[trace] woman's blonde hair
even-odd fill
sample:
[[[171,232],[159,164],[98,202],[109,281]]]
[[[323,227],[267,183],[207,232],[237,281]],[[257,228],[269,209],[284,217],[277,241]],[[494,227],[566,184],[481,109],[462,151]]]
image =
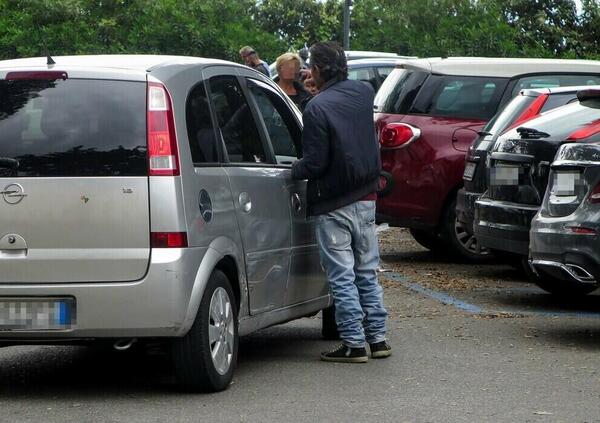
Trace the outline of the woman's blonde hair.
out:
[[[284,64],[292,61],[296,62],[298,69],[300,69],[301,65],[301,60],[298,54],[294,53],[285,53],[281,55],[276,59],[276,68],[278,72],[279,72],[281,68]]]

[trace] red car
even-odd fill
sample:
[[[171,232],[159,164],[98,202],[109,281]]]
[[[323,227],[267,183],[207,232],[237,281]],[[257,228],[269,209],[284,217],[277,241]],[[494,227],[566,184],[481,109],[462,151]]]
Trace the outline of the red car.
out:
[[[462,186],[465,154],[484,126],[508,101],[523,89],[561,86],[598,84],[600,80],[600,62],[572,60],[533,59],[452,58],[440,59],[420,59],[408,61],[398,65],[385,81],[375,99],[375,120],[381,147],[382,169],[382,184],[377,206],[379,222],[386,222],[393,226],[408,227],[417,241],[428,249],[448,249],[457,256],[472,260],[486,259],[488,255],[469,245],[469,236],[456,221],[456,194]]]

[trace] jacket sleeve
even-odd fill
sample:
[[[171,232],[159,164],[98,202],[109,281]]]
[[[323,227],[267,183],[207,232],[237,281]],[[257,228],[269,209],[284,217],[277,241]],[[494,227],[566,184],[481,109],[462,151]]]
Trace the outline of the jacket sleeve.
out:
[[[329,163],[329,139],[328,126],[325,117],[319,109],[309,104],[303,115],[303,123],[302,144],[303,158],[295,163],[292,168],[292,177],[299,180],[306,179],[315,180],[322,176],[326,170]]]

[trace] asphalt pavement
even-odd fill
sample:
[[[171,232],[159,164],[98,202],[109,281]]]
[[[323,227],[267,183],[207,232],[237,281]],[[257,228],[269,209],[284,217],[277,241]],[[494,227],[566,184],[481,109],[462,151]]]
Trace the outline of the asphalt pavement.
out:
[[[242,340],[239,364],[232,386],[222,394],[181,394],[174,387],[166,354],[158,348],[120,353],[90,347],[9,347],[0,349],[0,422],[281,422],[600,422],[600,296],[595,294],[574,302],[559,301],[528,283],[518,271],[505,264],[467,266],[430,253],[416,245],[405,231],[391,230],[381,234],[385,299],[390,315],[388,334],[395,353],[390,358],[361,364],[336,364],[320,362],[317,354],[337,344],[320,339],[320,317],[307,318],[254,333]]]

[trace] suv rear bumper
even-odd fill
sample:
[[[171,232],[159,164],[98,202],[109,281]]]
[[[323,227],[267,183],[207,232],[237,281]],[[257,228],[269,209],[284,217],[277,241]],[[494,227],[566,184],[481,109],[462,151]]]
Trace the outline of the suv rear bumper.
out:
[[[179,331],[184,325],[198,268],[209,248],[188,248],[184,249],[152,249],[151,260],[147,274],[142,280],[131,282],[70,284],[0,285],[0,298],[5,297],[74,297],[76,301],[76,323],[68,330],[40,331],[0,331],[0,341],[45,339],[50,340],[96,338],[151,337],[168,337],[177,336]]]
[[[529,233],[531,221],[540,207],[536,206],[524,205],[486,199],[480,199],[475,202],[475,219],[473,225],[474,235],[481,244],[487,248],[505,251],[525,256],[527,256],[529,251]]]

